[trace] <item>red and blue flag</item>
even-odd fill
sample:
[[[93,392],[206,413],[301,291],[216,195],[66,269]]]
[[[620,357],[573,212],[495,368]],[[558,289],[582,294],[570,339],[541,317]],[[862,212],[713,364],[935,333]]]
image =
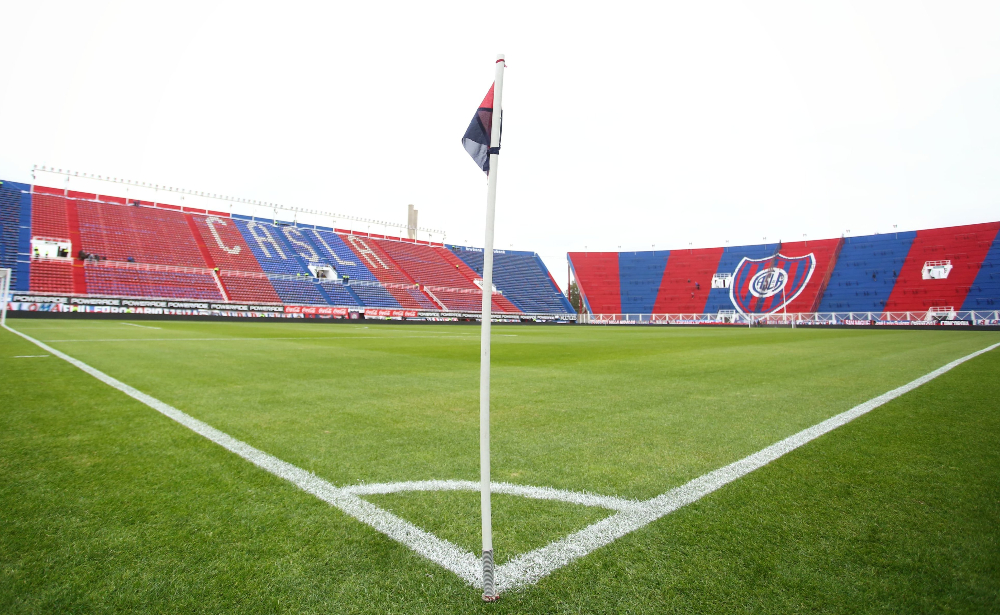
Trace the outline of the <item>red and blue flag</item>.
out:
[[[499,146],[491,149],[490,145],[492,130],[493,107],[494,97],[494,85],[491,85],[490,89],[477,110],[463,138],[463,146],[480,168],[488,175],[489,171],[489,158],[491,153],[499,153]]]

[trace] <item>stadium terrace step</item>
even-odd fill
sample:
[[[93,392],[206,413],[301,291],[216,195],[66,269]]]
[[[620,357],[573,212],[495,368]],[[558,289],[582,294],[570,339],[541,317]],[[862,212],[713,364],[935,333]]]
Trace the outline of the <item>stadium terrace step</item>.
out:
[[[281,301],[243,237],[233,219],[216,216],[191,215],[191,219],[214,264],[220,271],[220,279],[231,300],[241,302],[253,302],[276,303]],[[254,277],[241,276],[240,272],[262,274]]]
[[[358,261],[364,263],[377,280],[386,284],[386,289],[398,303],[400,307],[410,309],[424,309],[436,310],[442,308],[430,300],[427,296],[415,289],[416,284],[414,280],[401,270],[391,257],[383,250],[377,239],[366,238],[358,235],[345,235],[344,239],[349,245]],[[392,285],[397,285],[406,288],[397,288]]]
[[[506,250],[502,251],[496,250],[494,254],[494,267],[493,278],[494,286],[503,293],[502,300],[494,299],[494,303],[501,301],[525,313],[536,313],[559,314],[575,312],[568,301],[558,289],[541,260],[534,253]],[[480,278],[483,271],[483,253],[481,249],[458,246],[448,246],[451,252],[464,263]]]
[[[194,299],[212,301],[224,301],[223,297],[210,270],[164,266],[152,267],[112,261],[100,261],[86,264],[85,270],[87,278],[88,288],[92,294],[108,296],[133,297],[152,297],[172,299]]]

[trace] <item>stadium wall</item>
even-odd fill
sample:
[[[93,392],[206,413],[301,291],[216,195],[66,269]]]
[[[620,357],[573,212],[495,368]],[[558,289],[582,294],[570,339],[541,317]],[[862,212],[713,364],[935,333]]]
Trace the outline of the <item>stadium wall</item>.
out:
[[[570,252],[567,259],[590,314],[714,314],[730,312],[746,316],[782,313],[926,312],[986,311],[1000,309],[1000,222],[887,234],[797,242],[685,250],[625,252]]]
[[[343,317],[360,313],[379,318],[476,319],[482,298],[481,276],[444,244],[319,226],[115,196],[6,182],[0,189],[0,263],[15,270],[14,290],[22,298],[11,305],[12,309],[55,313],[82,312],[140,313],[144,310],[207,310],[225,313],[273,314],[267,306],[284,306],[296,317]],[[514,320],[573,320],[572,309],[535,253],[519,253],[511,266],[528,268],[504,281],[492,295],[494,314]],[[542,287],[545,301],[521,308],[505,295],[531,298]],[[319,275],[326,268],[336,272],[332,278]],[[190,309],[174,305],[188,302]]]

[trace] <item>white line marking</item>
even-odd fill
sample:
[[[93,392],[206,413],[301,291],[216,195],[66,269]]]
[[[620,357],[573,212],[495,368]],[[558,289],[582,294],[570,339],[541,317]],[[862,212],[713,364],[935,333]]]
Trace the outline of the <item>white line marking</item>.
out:
[[[528,497],[566,501],[618,510],[615,514],[553,543],[520,556],[496,568],[498,590],[505,591],[533,584],[554,571],[674,511],[703,497],[827,433],[938,377],[965,362],[999,347],[999,342],[951,362],[921,377],[801,431],[742,459],[643,502],[552,489],[496,483],[497,491]],[[476,556],[362,499],[357,495],[435,489],[465,489],[479,484],[471,481],[416,481],[388,484],[362,485],[339,488],[316,476],[244,443],[29,336],[4,325],[6,329],[18,335],[267,471],[294,484],[454,573],[474,587],[482,588],[482,573]]]
[[[543,500],[552,500],[618,511],[631,510],[642,504],[637,501],[614,497],[556,489],[548,487],[534,487],[494,481],[491,485],[492,492]],[[366,484],[345,487],[341,490],[357,495],[376,495],[416,491],[480,491],[480,482],[456,480],[427,480],[390,483]]]
[[[33,332],[45,330],[51,330],[66,331],[70,330],[74,331],[79,330],[109,330],[113,327],[107,326],[90,327],[84,326],[74,326],[52,327],[34,327],[29,324],[26,327],[26,323],[19,323],[23,330],[30,332]],[[211,323],[214,324],[229,324],[227,323]]]
[[[12,358],[38,358],[47,357],[51,355],[18,355],[20,356],[15,356]]]
[[[216,338],[112,338],[90,339],[63,339],[45,340],[50,343],[99,342],[140,342],[163,341],[247,341],[274,340],[344,340],[367,339],[388,339],[381,336],[300,336],[298,337],[238,337]],[[398,336],[390,339],[409,339],[442,338],[470,339],[475,336],[436,335],[419,335],[415,336]]]
[[[481,569],[479,559],[471,553],[464,551],[452,543],[437,537],[347,491],[338,488],[313,474],[261,451],[155,398],[133,388],[94,368],[16,330],[4,325],[7,329],[107,384],[276,476],[282,478],[415,551],[419,554],[451,571],[473,586],[481,585]]]
[[[157,329],[157,330],[161,329],[160,327],[156,327],[140,325],[131,323],[126,323],[124,322],[119,324],[124,325],[136,327],[150,329]]]
[[[506,590],[534,583],[555,570],[609,543],[709,494],[819,437],[930,381],[971,359],[997,348],[1000,344],[993,345],[951,362],[923,376],[786,438],[738,461],[708,473],[685,484],[644,502],[632,510],[619,512],[588,527],[539,549],[522,555],[498,567],[496,571],[499,589]]]

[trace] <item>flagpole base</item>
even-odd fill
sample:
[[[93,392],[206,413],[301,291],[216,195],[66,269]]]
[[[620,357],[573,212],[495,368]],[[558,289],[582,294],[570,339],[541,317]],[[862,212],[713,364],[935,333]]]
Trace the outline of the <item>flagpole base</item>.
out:
[[[483,566],[483,591],[482,600],[485,602],[494,602],[498,600],[499,596],[496,590],[495,584],[493,550],[487,550],[483,552],[482,560]]]

